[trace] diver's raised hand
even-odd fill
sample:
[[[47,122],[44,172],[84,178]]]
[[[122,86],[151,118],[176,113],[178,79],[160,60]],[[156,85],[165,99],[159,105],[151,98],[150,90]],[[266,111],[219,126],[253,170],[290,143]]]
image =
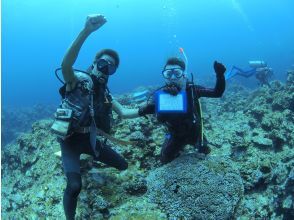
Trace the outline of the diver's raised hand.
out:
[[[218,63],[216,60],[214,63],[214,68],[215,72],[217,75],[218,76],[224,76],[225,70],[226,72],[226,68],[222,63]]]
[[[91,33],[95,31],[105,24],[107,22],[106,18],[102,15],[98,14],[94,14],[92,15],[88,15],[86,21],[85,26],[85,30],[86,30]]]

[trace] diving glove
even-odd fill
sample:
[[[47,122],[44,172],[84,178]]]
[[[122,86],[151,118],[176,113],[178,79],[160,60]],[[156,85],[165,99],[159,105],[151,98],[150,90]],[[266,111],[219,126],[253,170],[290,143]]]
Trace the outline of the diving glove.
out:
[[[218,63],[216,60],[214,63],[214,68],[215,72],[218,77],[224,76],[225,70],[226,72],[226,68],[222,63]]]

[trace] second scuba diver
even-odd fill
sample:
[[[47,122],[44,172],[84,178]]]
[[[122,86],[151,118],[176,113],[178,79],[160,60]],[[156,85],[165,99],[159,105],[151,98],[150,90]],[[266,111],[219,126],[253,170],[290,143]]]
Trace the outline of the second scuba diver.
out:
[[[156,92],[152,103],[148,103],[139,109],[139,115],[144,116],[148,114],[155,114],[159,122],[164,123],[167,127],[169,132],[166,136],[166,139],[161,151],[161,161],[163,164],[170,162],[177,157],[185,145],[190,144],[199,147],[199,152],[206,154],[210,153],[210,149],[205,142],[202,131],[203,127],[202,122],[201,109],[200,104],[198,99],[201,97],[209,97],[216,98],[221,97],[225,89],[225,79],[224,74],[226,70],[224,65],[215,61],[214,64],[214,68],[216,75],[216,84],[214,89],[206,88],[196,85],[188,81],[187,75],[185,74],[186,66],[185,62],[178,58],[173,57],[167,60],[161,75],[165,78],[166,85]]]

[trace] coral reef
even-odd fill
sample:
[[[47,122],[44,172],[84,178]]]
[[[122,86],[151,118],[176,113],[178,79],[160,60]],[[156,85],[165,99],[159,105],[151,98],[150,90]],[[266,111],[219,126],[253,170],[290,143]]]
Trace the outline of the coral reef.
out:
[[[164,209],[170,219],[228,219],[233,218],[236,207],[243,195],[243,184],[238,170],[234,168],[232,161],[226,158],[216,157],[209,157],[205,160],[199,159],[196,154],[191,154],[187,155],[183,155],[170,163],[162,167],[151,171],[147,179],[148,183],[148,192],[151,200],[158,204]]]
[[[1,133],[2,147],[3,147],[10,142],[16,139],[20,134],[25,132],[29,132],[33,123],[38,120],[49,118],[53,118],[53,114],[56,108],[56,106],[49,105],[45,106],[45,105],[38,104],[31,107],[12,107],[2,106],[1,119],[3,130],[2,128]]]
[[[137,146],[117,146],[107,142],[126,158],[129,164],[128,170],[121,172],[95,161],[90,157],[81,157],[81,167],[83,186],[79,199],[77,211],[77,219],[235,219],[294,219],[294,200],[293,196],[294,174],[294,134],[294,71],[289,71],[287,81],[283,83],[277,81],[271,82],[270,86],[266,86],[250,91],[237,85],[229,85],[225,95],[220,99],[201,99],[204,116],[205,134],[212,149],[211,154],[205,158],[192,146],[186,146],[182,155],[167,165],[160,164],[159,157],[166,130],[164,126],[158,123],[154,116],[129,120],[122,120],[115,115],[113,134],[116,138],[133,140],[137,142]],[[54,154],[60,147],[54,135],[50,133],[51,120],[36,120],[30,132],[20,135],[15,141],[8,144],[1,150],[2,164],[2,219],[64,219],[62,203],[63,191],[66,183],[59,157]],[[2,117],[4,131],[9,132],[9,122],[17,122],[14,127],[22,128],[23,118],[18,112],[12,112]],[[137,107],[142,103],[131,103],[125,107]],[[125,97],[121,95],[121,99],[126,101]]]

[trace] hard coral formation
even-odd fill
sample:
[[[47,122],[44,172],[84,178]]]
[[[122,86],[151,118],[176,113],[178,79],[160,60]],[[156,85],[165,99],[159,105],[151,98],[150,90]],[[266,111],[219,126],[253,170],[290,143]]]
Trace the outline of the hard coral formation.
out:
[[[206,160],[201,160],[194,154],[185,155],[162,167],[151,171],[148,177],[148,192],[151,199],[165,210],[170,219],[228,219],[233,218],[235,210],[243,195],[243,187],[242,180],[237,169],[235,169],[232,162],[226,158],[216,157],[210,157]]]

